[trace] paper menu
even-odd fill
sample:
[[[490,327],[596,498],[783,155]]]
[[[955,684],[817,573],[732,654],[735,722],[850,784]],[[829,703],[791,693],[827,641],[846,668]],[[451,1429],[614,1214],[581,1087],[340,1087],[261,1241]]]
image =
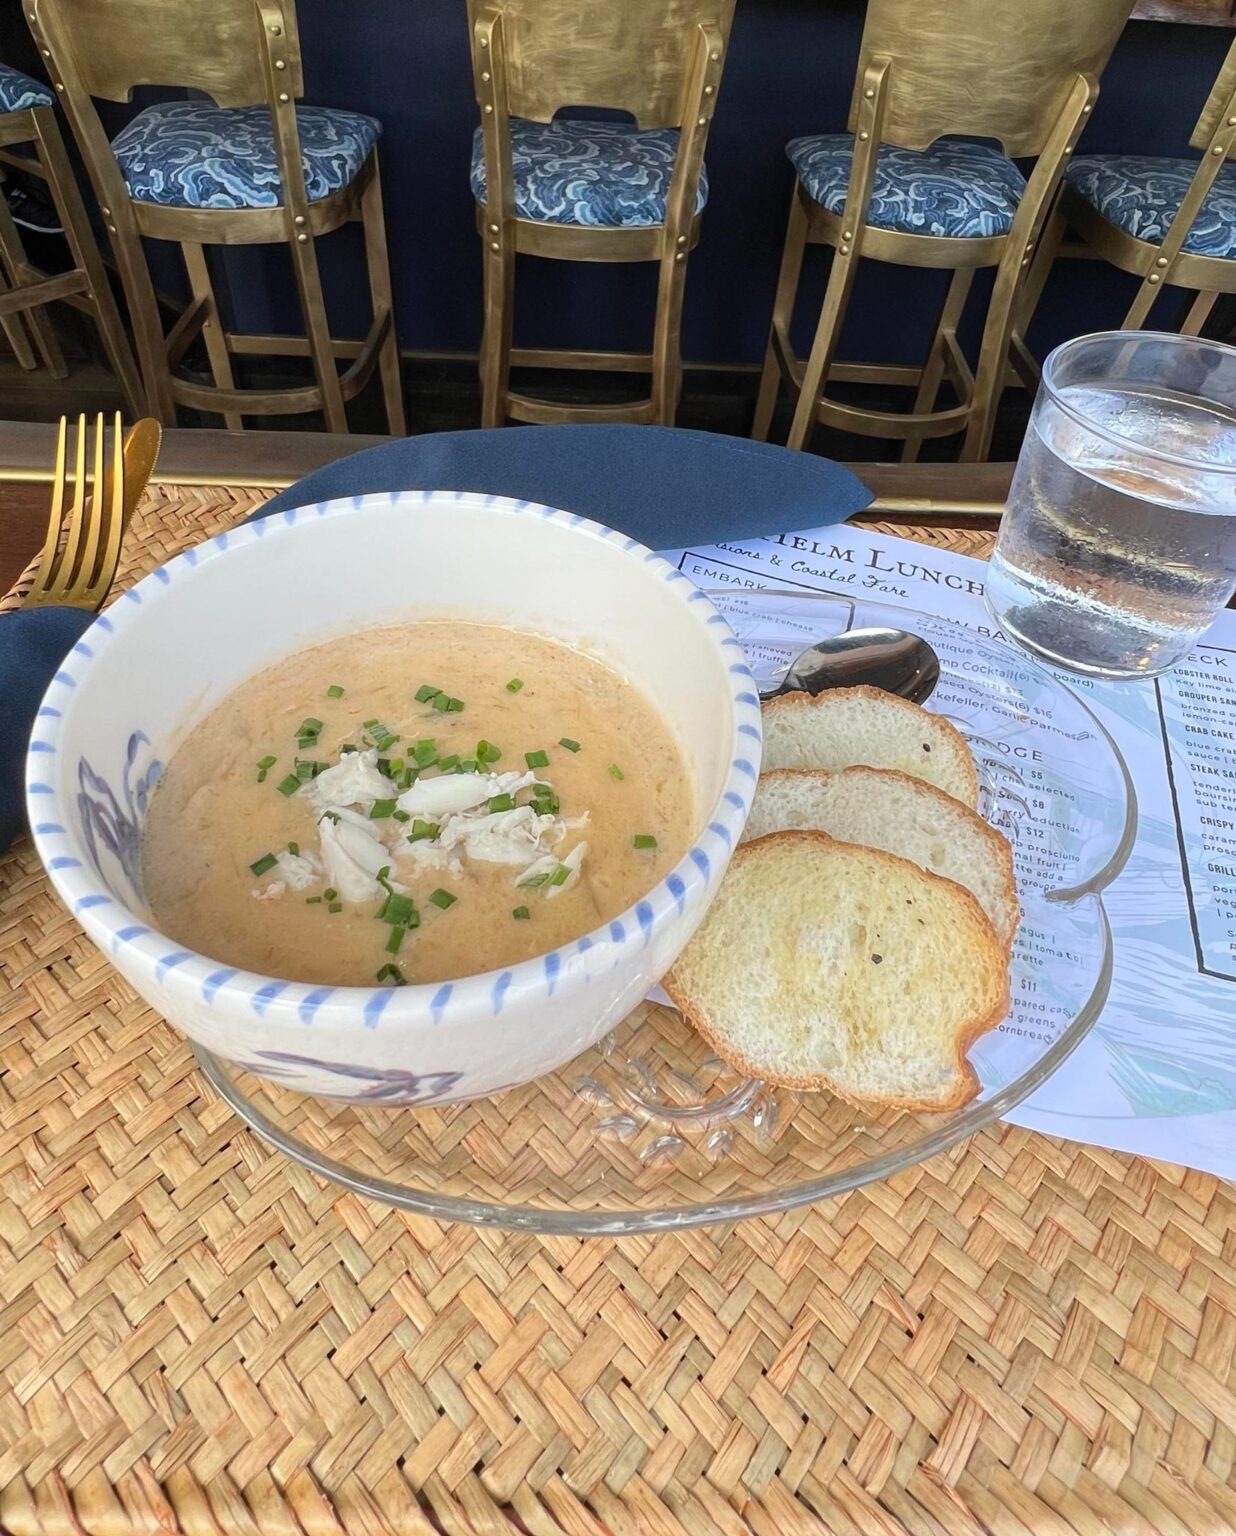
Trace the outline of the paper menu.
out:
[[[1137,815],[1127,828],[1130,846],[1118,847],[1122,827],[1104,822],[1102,799],[1116,790],[1098,779],[1086,789],[1085,776],[1101,758],[1098,742],[1071,746],[1080,722],[1047,718],[1038,723],[1052,738],[1047,766],[1071,758],[1054,791],[1080,774],[1094,833],[1043,849],[1043,870],[1059,886],[1062,860],[1076,857],[1092,870],[1117,853],[1123,867],[1101,896],[1115,939],[1111,989],[1098,1021],[1066,1064],[1006,1118],[1045,1132],[1236,1177],[1236,614],[1228,611],[1180,669],[1158,682],[1106,683],[1055,673],[1111,738],[1117,759],[1130,779]],[[968,628],[972,643],[946,624],[931,640],[961,658],[980,645],[984,654],[974,665],[1022,668],[1020,653],[1005,645],[983,602],[983,562],[853,527],[843,527],[674,552],[668,556],[700,586],[745,594],[741,607],[776,617],[775,634],[784,636],[787,617],[770,588],[840,595],[846,604],[828,603],[829,624],[804,637],[804,642],[855,623],[896,622],[888,610],[913,609]],[[1075,1001],[1083,980],[1058,932],[1040,946],[1030,897],[1020,985],[1034,981]],[[780,658],[774,645],[761,654],[757,623],[743,620],[739,632],[757,670]],[[1036,886],[1029,849],[1017,851],[1019,881]],[[1019,1024],[1025,1025],[1036,998],[1015,997]],[[1037,946],[1045,949],[1036,972],[1031,959]],[[1040,820],[1051,828],[1050,806]]]

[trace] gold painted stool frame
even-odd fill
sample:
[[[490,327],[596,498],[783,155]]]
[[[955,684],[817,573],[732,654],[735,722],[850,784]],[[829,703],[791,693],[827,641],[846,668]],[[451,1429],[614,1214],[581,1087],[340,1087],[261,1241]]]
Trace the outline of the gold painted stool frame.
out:
[[[26,0],[27,21],[48,63],[88,168],[112,240],[127,297],[150,414],[173,426],[177,405],[222,414],[229,429],[243,427],[243,417],[322,411],[328,432],[348,432],[345,404],[379,371],[390,433],[401,436],[406,430],[380,179],[376,147],[348,187],[313,203],[307,199],[295,105],[305,89],[294,0],[195,0],[180,6],[161,0]],[[174,85],[200,90],[221,107],[266,106],[271,113],[283,201],[278,207],[235,210],[163,206],[132,199],[91,98],[128,101],[138,84]],[[304,338],[226,332],[211,283],[204,246],[278,243],[289,249],[305,324]],[[362,223],[374,319],[363,341],[334,339],[330,334],[314,241],[351,220]],[[143,237],[180,243],[193,296],[166,335],[141,242]],[[232,359],[246,356],[309,357],[314,367],[314,384],[276,390],[240,388],[233,382]],[[196,337],[201,336],[215,383],[205,385],[175,374],[176,367]]]
[[[1218,175],[1236,147],[1236,42],[1231,45],[1188,143],[1203,152],[1186,193],[1160,244],[1144,241],[1116,226],[1066,183],[1062,184],[1027,283],[1018,324],[1018,340],[1029,324],[1052,265],[1059,256],[1103,260],[1143,280],[1119,328],[1142,329],[1157,298],[1167,286],[1196,290],[1196,297],[1180,328],[1180,334],[1199,335],[1219,295],[1236,292],[1236,258],[1211,257],[1183,251],[1183,246]],[[1067,228],[1075,231],[1082,243],[1064,245]]]
[[[734,0],[626,0],[582,16],[576,0],[469,0],[474,80],[482,127],[487,203],[477,205],[476,218],[484,255],[484,326],[481,352],[482,426],[494,427],[510,419],[531,423],[673,423],[682,384],[680,329],[688,256],[699,240],[700,218],[695,211],[708,134],[720,84]],[[626,228],[561,225],[520,218],[516,213],[510,127],[511,115],[548,123],[560,107],[586,105],[629,111],[640,128],[676,127],[681,133],[662,225]],[[659,268],[652,352],[640,353],[512,348],[515,256],[520,253],[561,260],[620,263],[657,261]],[[510,390],[511,366],[651,373],[649,397],[619,404],[561,404]]]
[[[52,275],[31,264],[6,200],[0,191],[0,323],[20,367],[29,371],[38,366],[39,358],[53,378],[64,379],[69,373],[45,306],[60,300],[88,315],[95,323],[107,359],[117,379],[127,412],[134,417],[142,414],[143,393],[126,333],[62,138],[54,107],[46,104],[0,115],[0,163],[44,180],[61,221],[73,264],[69,271]],[[14,152],[13,146],[33,146],[33,151]],[[31,337],[39,356],[31,350]]]
[[[913,461],[923,440],[965,431],[961,460],[982,462],[988,454],[997,403],[1008,365],[1018,298],[1059,182],[1098,94],[1098,78],[1131,8],[1130,0],[1026,0],[995,10],[984,0],[870,0],[849,124],[854,150],[844,210],[837,216],[813,201],[796,178],[752,435],[766,440],[782,381],[798,396],[786,446],[804,449],[816,421],[860,435],[905,439],[904,459]],[[950,238],[888,230],[867,222],[880,144],[922,150],[949,133],[998,139],[1011,157],[1037,157],[1011,227],[1004,235]],[[858,263],[861,257],[915,267],[951,269],[953,273],[924,367],[836,363],[835,355]],[[835,251],[810,355],[804,363],[792,352],[790,325],[807,245],[826,244]],[[975,271],[991,265],[997,268],[976,370],[971,370],[955,336]],[[909,385],[917,390],[911,413],[878,411],[833,400],[822,393],[826,381]],[[947,376],[961,403],[937,411],[936,402]]]

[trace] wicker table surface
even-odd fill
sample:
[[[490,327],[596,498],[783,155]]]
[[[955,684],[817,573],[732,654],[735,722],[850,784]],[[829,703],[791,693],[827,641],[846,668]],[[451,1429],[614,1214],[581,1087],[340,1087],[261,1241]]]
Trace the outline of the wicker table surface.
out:
[[[932,1162],[833,1202],[731,1227],[625,1239],[562,1239],[435,1224],[342,1194],[266,1148],[208,1091],[185,1044],[111,969],[52,894],[27,841],[0,864],[0,1527],[27,1533],[322,1533],[748,1533],[1229,1533],[1236,1530],[1236,1191],[1216,1178],[999,1126]],[[267,492],[161,485],[150,490],[129,540],[123,582],[251,511]],[[895,530],[967,553],[985,553],[989,535],[936,528]]]

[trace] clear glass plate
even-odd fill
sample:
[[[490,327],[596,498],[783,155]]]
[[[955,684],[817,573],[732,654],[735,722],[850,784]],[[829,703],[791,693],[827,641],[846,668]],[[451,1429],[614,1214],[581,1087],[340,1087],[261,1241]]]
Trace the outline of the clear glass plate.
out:
[[[1044,668],[997,641],[927,614],[816,594],[727,589],[709,594],[728,616],[762,684],[774,683],[803,646],[849,628],[887,623],[927,637],[941,658],[941,681],[927,707],[954,720],[974,748],[982,784],[980,810],[1012,843],[1023,918],[1012,959],[1012,1004],[1008,1018],[969,1052],[983,1089],[966,1108],[938,1116],[860,1109],[830,1096],[770,1088],[732,1073],[668,1005],[650,1000],[596,1047],[560,1071],[490,1100],[426,1109],[350,1105],[298,1095],[243,1073],[199,1050],[201,1067],[216,1090],[258,1134],[307,1168],[368,1197],[436,1218],[565,1234],[621,1234],[723,1221],[783,1210],[889,1176],[939,1153],[1001,1117],[1058,1068],[1098,1017],[1110,985],[1113,943],[1101,895],[1126,860],[1135,835],[1136,805],[1129,775],[1116,746],[1082,699]]]

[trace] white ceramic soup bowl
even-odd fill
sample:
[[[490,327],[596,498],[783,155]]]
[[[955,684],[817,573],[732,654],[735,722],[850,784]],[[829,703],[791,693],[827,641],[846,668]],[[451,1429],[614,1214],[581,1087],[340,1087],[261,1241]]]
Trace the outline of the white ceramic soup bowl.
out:
[[[105,956],[155,1009],[208,1051],[297,1091],[372,1103],[446,1102],[493,1093],[556,1068],[595,1042],[630,1010],[673,963],[714,896],[748,813],[760,765],[761,735],[758,697],[738,642],[704,595],[676,569],[629,538],[585,519],[536,505],[467,493],[409,492],[330,502],[275,515],[190,549],[139,583],[98,618],[58,671],[39,710],[28,759],[28,811],[37,849],[61,897]],[[210,957],[207,933],[193,952],[159,934],[143,898],[140,847],[145,817],[162,769],[189,731],[237,685],[290,652],[378,625],[452,616],[509,625],[583,647],[634,680],[674,727],[694,779],[695,805],[690,851],[666,877],[613,922],[543,957],[441,984],[372,988],[311,986],[238,971]]]

